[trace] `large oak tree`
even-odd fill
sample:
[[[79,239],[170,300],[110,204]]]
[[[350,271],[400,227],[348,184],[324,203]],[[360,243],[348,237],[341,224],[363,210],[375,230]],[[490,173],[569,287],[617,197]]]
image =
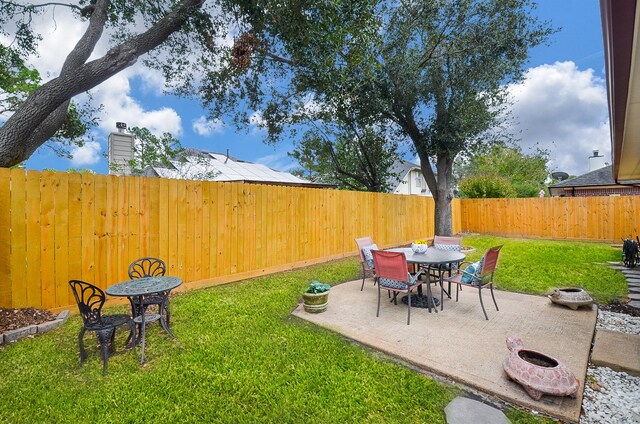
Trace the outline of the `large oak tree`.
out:
[[[271,141],[279,140],[290,126],[305,121],[305,101],[311,97],[320,105],[329,105],[337,110],[346,109],[365,124],[392,122],[398,140],[410,140],[421,161],[422,172],[435,199],[435,229],[437,234],[452,234],[452,170],[455,157],[482,147],[488,138],[481,135],[498,124],[505,101],[505,84],[520,79],[530,48],[544,42],[552,31],[547,24],[539,22],[533,13],[534,4],[528,0],[452,0],[387,2],[383,0],[308,1],[248,0],[238,2],[247,30],[235,45],[229,71],[235,78],[234,90],[226,85],[205,94],[205,100],[210,100],[213,116],[234,110],[237,99],[249,99],[253,106],[262,109]],[[265,80],[257,75],[270,75]]]

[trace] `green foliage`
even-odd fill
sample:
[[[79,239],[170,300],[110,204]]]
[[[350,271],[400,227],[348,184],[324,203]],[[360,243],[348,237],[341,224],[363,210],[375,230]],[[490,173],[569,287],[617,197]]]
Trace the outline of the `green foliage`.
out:
[[[29,69],[15,50],[0,44],[0,114],[15,111],[18,106],[23,102],[27,95],[40,86],[41,80],[40,76],[37,70]]]
[[[538,149],[530,154],[524,154],[519,146],[507,146],[503,144],[496,144],[485,152],[476,153],[464,164],[459,166],[458,173],[462,177],[460,181],[460,190],[465,197],[538,197],[540,190],[546,188],[545,181],[549,174],[548,166],[549,156],[548,151]]]
[[[305,293],[309,293],[314,294],[323,293],[329,291],[332,287],[328,284],[321,283],[320,281],[315,280],[310,283],[309,287],[305,290]]]
[[[135,137],[133,152],[133,159],[129,160],[128,164],[133,175],[144,175],[147,168],[151,166],[165,167],[175,170],[180,178],[198,180],[204,180],[213,179],[217,174],[208,161],[198,150],[183,148],[179,140],[175,138],[172,134],[167,132],[159,137],[146,128],[133,127],[129,130]],[[121,171],[123,166],[111,163],[110,168],[116,171]],[[178,168],[173,166],[172,161],[178,164]]]
[[[325,122],[323,130],[317,127],[311,129],[305,133],[301,141],[297,142],[294,151],[288,154],[297,160],[304,170],[300,175],[313,181],[337,185],[341,189],[376,192],[388,192],[393,188],[389,182],[396,176],[392,172],[392,165],[400,158],[397,152],[397,142],[393,141],[385,134],[372,128],[368,128],[358,131],[356,125],[338,124],[338,128],[332,131],[331,126]]]
[[[180,153],[185,152],[179,140],[174,137],[171,133],[164,133],[161,137],[157,137],[147,128],[134,127],[129,130],[135,138],[133,154],[134,158],[128,162],[133,175],[144,175],[144,171],[148,166],[157,165],[167,167],[171,167],[171,160],[178,158]]]
[[[462,197],[471,198],[501,198],[516,197],[516,192],[512,184],[507,178],[494,174],[484,174],[480,175],[471,175],[460,181],[458,187]]]

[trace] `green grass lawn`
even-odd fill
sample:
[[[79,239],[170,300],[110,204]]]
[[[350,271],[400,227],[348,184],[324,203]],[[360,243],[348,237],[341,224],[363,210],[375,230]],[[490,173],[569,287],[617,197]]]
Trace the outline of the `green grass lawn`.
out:
[[[126,336],[124,329],[119,330],[116,355],[110,358],[107,376],[102,376],[99,355],[90,335],[84,336],[90,357],[83,367],[78,368],[77,335],[82,323],[77,315],[64,326],[45,335],[22,341],[0,349],[0,423],[27,423],[96,422],[102,423],[183,422],[251,422],[297,423],[388,422],[445,423],[444,406],[457,395],[455,388],[442,384],[332,333],[290,316],[308,282],[314,278],[332,284],[356,279],[360,268],[356,259],[346,259],[295,271],[277,274],[234,284],[186,293],[172,299],[172,328],[178,339],[170,340],[156,323],[148,327],[147,365],[139,366],[138,357],[123,349]],[[477,247],[476,258],[489,246],[505,243],[496,280],[502,289],[540,293],[558,285],[581,285],[601,300],[624,295],[623,280],[604,267],[591,263],[618,259],[620,253],[604,245],[474,237],[465,237],[464,244]],[[509,416],[514,423],[539,423],[545,420],[521,411],[510,411]],[[108,309],[109,313],[126,311],[124,307]]]
[[[478,260],[489,247],[503,244],[495,277],[496,287],[500,289],[525,293],[542,294],[550,292],[553,288],[568,287],[581,287],[588,291],[597,302],[608,303],[615,299],[624,298],[627,294],[627,287],[623,274],[597,263],[621,260],[621,249],[613,249],[610,244],[586,242],[572,242],[475,236],[464,236],[463,244],[475,247],[476,251],[467,258],[473,261]]]

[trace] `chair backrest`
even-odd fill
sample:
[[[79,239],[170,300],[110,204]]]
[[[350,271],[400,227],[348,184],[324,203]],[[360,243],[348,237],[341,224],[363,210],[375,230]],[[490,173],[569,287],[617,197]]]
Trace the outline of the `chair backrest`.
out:
[[[81,315],[86,327],[98,325],[102,322],[101,310],[105,302],[105,294],[100,288],[89,283],[79,280],[70,280],[69,282],[78,306]]]
[[[480,278],[484,281],[488,276],[491,280],[493,278],[493,274],[496,268],[500,251],[503,245],[490,248],[485,254],[483,258],[482,269],[480,273]]]
[[[447,247],[450,246],[453,248],[450,250],[459,250],[462,246],[462,238],[460,237],[441,236],[435,235],[433,241],[434,247],[443,246]]]
[[[358,251],[361,259],[361,262],[366,262],[364,255],[362,251],[363,248],[370,246],[374,244],[372,238],[369,236],[368,236],[360,238],[356,238],[355,241],[358,247]]]
[[[405,254],[401,252],[390,252],[378,250],[372,251],[376,270],[376,275],[380,278],[387,278],[405,282],[409,282],[407,269],[407,263]]]
[[[150,257],[145,257],[136,260],[129,265],[128,272],[129,278],[132,279],[147,277],[164,276],[166,271],[166,264],[161,259]]]

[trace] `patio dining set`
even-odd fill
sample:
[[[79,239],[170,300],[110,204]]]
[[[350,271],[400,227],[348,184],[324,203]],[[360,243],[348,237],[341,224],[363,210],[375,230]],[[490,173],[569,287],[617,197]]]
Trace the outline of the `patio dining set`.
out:
[[[466,256],[462,251],[462,239],[458,237],[435,236],[430,246],[412,244],[412,248],[379,249],[370,236],[356,239],[362,266],[362,292],[367,275],[371,275],[378,290],[377,317],[379,316],[381,297],[381,291],[386,290],[392,302],[396,305],[398,294],[406,294],[401,300],[407,304],[407,324],[410,324],[411,306],[428,308],[429,313],[444,309],[444,295],[451,299],[452,283],[456,288],[456,303],[463,287],[470,287],[478,290],[479,300],[484,316],[488,321],[488,316],[482,299],[482,289],[488,288],[497,311],[499,310],[493,289],[493,277],[502,245],[490,248],[477,263],[465,261]],[[431,288],[432,284],[440,286],[440,300],[434,297]],[[423,285],[426,286],[426,294],[423,293]],[[447,290],[443,287],[447,282]]]
[[[165,262],[157,258],[146,257],[138,259],[131,263],[128,269],[129,280],[113,284],[106,289],[106,294],[119,297],[125,297],[129,300],[131,307],[131,314],[106,315],[101,312],[106,300],[105,292],[93,284],[79,280],[69,280],[70,285],[83,320],[83,325],[78,337],[81,365],[88,356],[84,347],[84,335],[86,331],[92,331],[96,333],[102,356],[103,364],[103,373],[106,373],[108,358],[113,353],[116,330],[119,326],[127,326],[130,332],[127,342],[127,346],[131,346],[134,353],[137,345],[141,344],[141,363],[144,363],[146,325],[157,320],[171,338],[175,337],[170,329],[170,320],[169,297],[170,292],[182,284],[182,280],[174,276],[165,276],[166,270]],[[152,309],[158,312],[151,313]]]

